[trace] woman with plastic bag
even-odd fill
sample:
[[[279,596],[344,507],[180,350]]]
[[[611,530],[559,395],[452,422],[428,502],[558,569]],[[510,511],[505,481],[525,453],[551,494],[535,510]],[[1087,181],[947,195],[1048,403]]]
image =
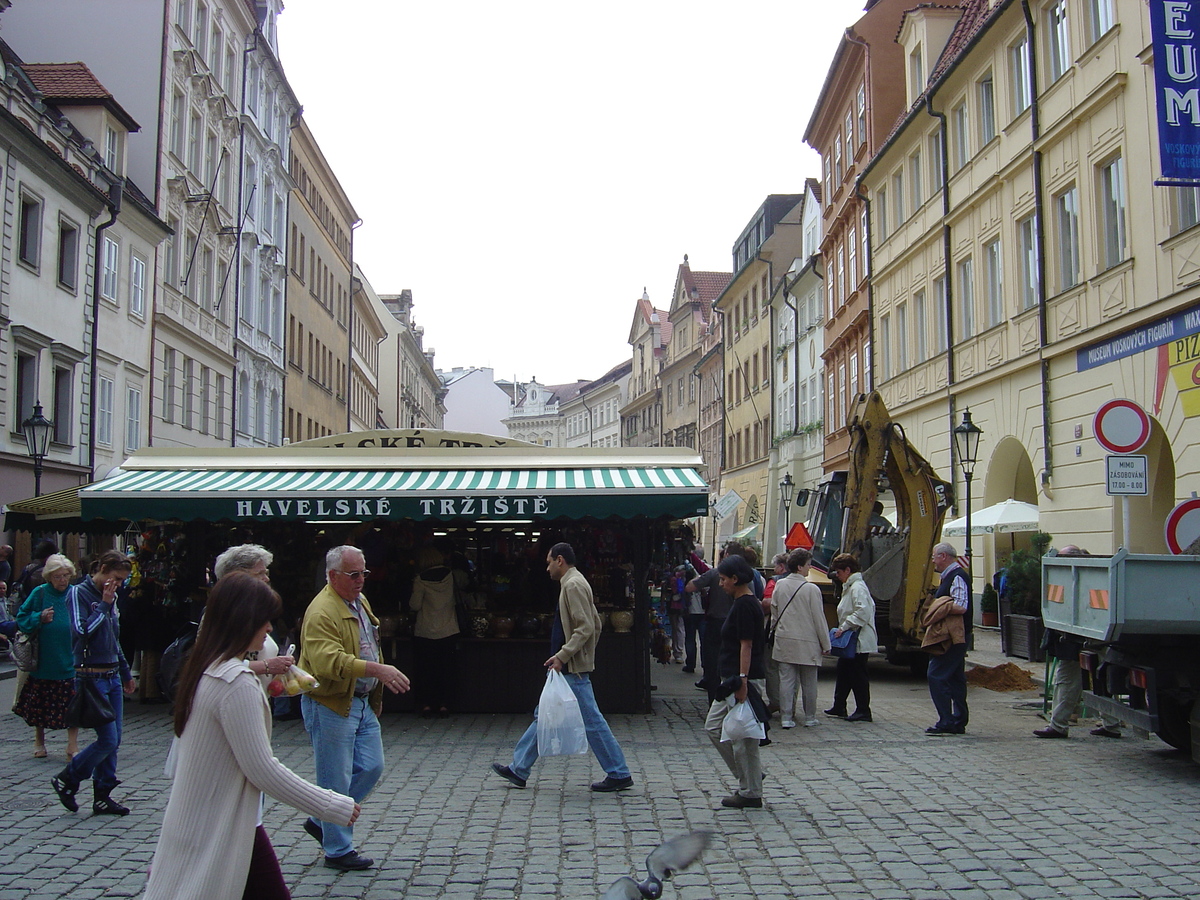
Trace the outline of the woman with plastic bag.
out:
[[[752,718],[749,699],[751,683],[760,695],[765,696],[765,641],[763,608],[753,590],[754,572],[742,556],[727,555],[717,567],[720,588],[733,597],[733,605],[721,629],[718,668],[722,684],[730,683],[738,685],[729,697],[713,701],[705,723],[707,733],[731,772],[738,778],[739,786],[735,792],[722,800],[721,806],[735,809],[762,808],[762,773],[759,755],[759,741],[763,734],[749,730],[743,731],[747,736],[726,740],[726,734],[733,735],[726,725],[727,716],[748,727]]]

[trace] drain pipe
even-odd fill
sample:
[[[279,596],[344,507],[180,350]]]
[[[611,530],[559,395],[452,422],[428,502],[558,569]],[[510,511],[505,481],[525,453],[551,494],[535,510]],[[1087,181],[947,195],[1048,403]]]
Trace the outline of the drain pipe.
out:
[[[89,368],[89,420],[88,459],[89,481],[95,481],[97,380],[98,336],[102,281],[102,272],[101,265],[97,265],[93,278],[91,311],[92,315]],[[124,178],[119,178],[111,184],[107,200],[109,218],[97,226],[94,237],[94,258],[99,264],[102,259],[103,233],[116,222],[122,205]]]

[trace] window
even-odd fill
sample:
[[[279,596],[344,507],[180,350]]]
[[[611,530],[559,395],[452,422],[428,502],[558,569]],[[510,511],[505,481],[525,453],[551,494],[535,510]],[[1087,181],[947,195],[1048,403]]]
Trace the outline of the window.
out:
[[[904,187],[904,179],[902,170],[898,170],[893,174],[891,185],[893,208],[893,219],[897,230],[905,220]]]
[[[1079,283],[1080,273],[1078,218],[1079,214],[1077,189],[1073,187],[1054,197],[1059,283],[1059,290],[1064,291]]]
[[[973,260],[969,257],[958,263],[956,270],[956,282],[960,303],[961,316],[959,334],[961,339],[970,338],[975,332],[975,322],[973,268]]]
[[[1101,243],[1103,255],[1102,263],[1104,268],[1110,268],[1125,259],[1127,246],[1126,241],[1125,192],[1122,157],[1116,157],[1103,165],[1100,169],[1100,215]]]
[[[201,252],[199,260],[199,291],[198,302],[201,308],[211,312],[214,307],[214,298],[213,294],[214,282],[214,250],[206,245]]]
[[[96,437],[97,443],[107,447],[112,445],[114,395],[114,383],[112,379],[100,374],[98,378]]]
[[[835,138],[833,155],[834,159],[834,189],[840,184],[843,178],[843,172],[842,139],[840,135]]]
[[[944,187],[943,158],[943,130],[939,127],[929,136],[929,150],[931,179],[930,183],[933,191],[939,191]]]
[[[105,136],[104,161],[106,167],[114,173],[118,172],[119,160],[119,136],[117,131],[110,127],[105,127]]]
[[[1088,4],[1090,16],[1090,35],[1091,42],[1095,42],[1112,28],[1115,23],[1112,0],[1089,0]]]
[[[250,388],[250,382],[248,373],[242,372],[239,380],[238,415],[238,431],[244,434],[249,434],[250,424],[250,403],[251,399]]]
[[[1200,187],[1171,187],[1173,223],[1172,234],[1178,233],[1188,229],[1200,223]]]
[[[824,196],[828,197],[832,196],[833,190],[831,153],[826,153],[823,158],[824,192]],[[740,267],[736,254],[735,255],[734,271],[737,271]]]
[[[227,44],[225,51],[224,74],[223,86],[225,93],[232,96],[234,93],[234,86],[237,66],[236,65],[236,52],[231,44]]]
[[[169,142],[171,152],[179,159],[184,159],[184,124],[185,98],[182,92],[175,90],[172,95]]]
[[[187,165],[191,172],[198,178],[204,177],[201,165],[202,133],[203,133],[202,118],[198,112],[192,111],[189,117],[189,122],[187,156]]]
[[[56,443],[71,444],[72,397],[73,393],[74,372],[72,368],[64,367],[56,367],[54,373],[54,403],[52,416],[54,420],[54,433],[53,438]]]
[[[928,358],[927,334],[927,319],[926,294],[923,288],[914,293],[912,302],[913,306],[913,320],[915,362],[919,364]]]
[[[180,231],[181,226],[178,219],[170,218],[167,223],[172,232],[166,243],[164,262],[164,281],[177,291],[180,287],[180,259],[179,244],[182,239]]]
[[[846,155],[847,155],[847,167],[849,167],[854,157],[853,126],[853,111],[848,110],[846,115],[844,127]]]
[[[1038,259],[1036,239],[1036,215],[1031,215],[1018,222],[1017,229],[1020,248],[1019,272],[1022,309],[1028,310],[1038,303]]]
[[[882,188],[878,192],[877,196],[876,211],[876,216],[878,223],[878,230],[879,238],[881,243],[888,238],[888,195],[886,189]]]
[[[869,265],[868,244],[869,240],[868,221],[868,214],[865,205],[860,214],[860,224],[861,254],[863,273],[864,278],[870,274],[869,269]]]
[[[162,380],[162,387],[163,395],[162,399],[163,419],[165,423],[174,423],[176,416],[176,394],[177,376],[176,372],[178,352],[174,349],[166,348],[164,354]]]
[[[79,234],[78,228],[74,224],[60,219],[59,226],[58,255],[57,277],[60,285],[73,291],[77,285]]]
[[[133,387],[127,387],[126,408],[126,432],[125,439],[127,451],[134,451],[140,448],[141,422],[141,389]]]
[[[23,194],[21,198],[19,230],[19,240],[18,253],[20,261],[37,268],[40,264],[40,245],[43,207],[41,201],[29,195]]]
[[[880,372],[882,378],[886,380],[892,376],[891,314],[883,314],[880,320],[880,326],[879,343],[881,347]]]
[[[1023,36],[1009,48],[1009,59],[1011,90],[1013,109],[1012,115],[1016,117],[1030,106],[1032,87],[1027,38]]]
[[[196,389],[196,361],[184,356],[183,365],[181,416],[181,423],[185,429],[193,429],[194,420]]]
[[[1063,75],[1071,65],[1067,8],[1067,0],[1056,0],[1046,12],[1046,32],[1048,44],[1048,75],[1051,82],[1055,81]]]
[[[207,435],[211,426],[212,382],[213,371],[208,366],[201,366],[200,375],[200,385],[199,408],[200,415],[199,430]]]
[[[907,370],[908,326],[907,316],[908,310],[906,303],[899,303],[896,308],[896,355],[897,373],[902,373]]]
[[[994,100],[994,82],[992,73],[988,72],[978,83],[977,87],[980,123],[980,142],[982,147],[992,140],[996,135],[996,130]]]
[[[32,414],[35,403],[38,403],[37,369],[38,363],[37,356],[31,353],[18,352],[16,358],[17,391],[15,416],[10,422],[10,430],[20,433],[21,423]]]
[[[857,396],[859,389],[859,356],[857,352],[852,352],[849,358],[849,395],[852,399]]]
[[[919,209],[924,200],[922,180],[923,170],[921,151],[917,150],[909,159],[909,180],[912,199],[912,205],[914,213]]]
[[[848,258],[847,263],[847,268],[849,280],[848,291],[852,292],[857,289],[859,282],[857,254],[857,238],[855,229],[852,225],[849,230],[846,245],[847,254]]]
[[[915,101],[923,92],[925,81],[924,76],[922,50],[921,44],[917,44],[909,58],[910,94],[910,102]]]
[[[839,244],[835,250],[836,264],[836,273],[837,293],[840,303],[843,304],[847,301],[847,296],[845,276],[845,259],[844,244]]]
[[[225,376],[218,374],[215,378],[214,398],[215,402],[215,424],[213,435],[218,439],[223,439],[225,424],[226,398]]]
[[[147,266],[145,260],[131,254],[130,261],[130,297],[129,312],[143,318],[145,314],[145,295]]]
[[[987,327],[993,327],[1001,323],[1004,318],[1002,287],[1002,266],[1000,242],[997,238],[984,245],[983,251],[984,255],[986,288]]]
[[[948,347],[948,334],[946,312],[947,292],[945,276],[938,276],[933,283],[934,300],[936,305],[933,311],[933,319],[935,326],[935,349],[939,352]]]
[[[952,137],[953,164],[956,171],[964,167],[969,157],[969,143],[967,110],[965,101],[954,108],[951,114],[951,120],[953,132]]]
[[[223,81],[222,63],[223,59],[224,43],[223,35],[218,26],[214,25],[211,33],[210,44],[209,66],[212,72],[214,80],[218,85]]]
[[[101,296],[105,299],[116,302],[118,293],[118,281],[119,247],[117,242],[106,236],[104,239],[101,280]]]
[[[855,105],[857,120],[857,131],[860,144],[865,143],[867,138],[866,123],[866,97],[865,84],[858,86]]]

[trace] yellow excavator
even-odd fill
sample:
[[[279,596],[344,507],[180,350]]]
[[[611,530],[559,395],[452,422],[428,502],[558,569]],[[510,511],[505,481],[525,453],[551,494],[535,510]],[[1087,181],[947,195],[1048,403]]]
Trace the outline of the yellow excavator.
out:
[[[866,582],[876,602],[876,624],[882,651],[890,662],[922,670],[929,657],[920,652],[922,611],[933,593],[932,549],[940,540],[945,515],[953,500],[953,485],[941,479],[908,440],[901,425],[893,421],[878,391],[858,396],[848,422],[850,442],[848,471],[831,473],[815,490],[806,527],[814,543],[812,579],[822,586],[829,622],[836,624],[835,607],[841,589],[817,572],[827,573],[830,560],[839,552],[851,553],[859,560]]]

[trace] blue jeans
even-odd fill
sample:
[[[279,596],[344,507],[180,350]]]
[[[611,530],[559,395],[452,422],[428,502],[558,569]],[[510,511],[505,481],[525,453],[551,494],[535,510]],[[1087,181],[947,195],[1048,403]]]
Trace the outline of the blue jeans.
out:
[[[367,698],[352,698],[349,716],[343,717],[306,694],[301,697],[303,719],[314,749],[316,783],[321,787],[349,796],[361,805],[382,775],[384,763],[380,724]],[[352,827],[321,821],[324,853],[328,857],[339,857],[354,850]]]
[[[607,722],[597,707],[589,674],[571,674],[564,671],[563,674],[579,702],[589,745],[607,775],[615,779],[624,779],[630,776],[624,755]],[[511,771],[522,779],[528,779],[533,765],[538,758],[537,727],[538,711],[535,707],[533,721],[519,740],[514,750]]]
[[[965,728],[969,718],[967,702],[967,685],[965,673],[965,658],[968,646],[964,644],[953,644],[947,652],[939,656],[932,656],[928,665],[927,676],[930,694],[938,714],[937,728]]]
[[[95,789],[111,791],[118,783],[116,772],[118,752],[122,734],[123,714],[123,688],[119,673],[109,676],[92,678],[99,691],[110,703],[116,715],[115,720],[96,729],[97,739],[76,755],[67,768],[71,779],[77,783],[89,778],[93,779]]]

